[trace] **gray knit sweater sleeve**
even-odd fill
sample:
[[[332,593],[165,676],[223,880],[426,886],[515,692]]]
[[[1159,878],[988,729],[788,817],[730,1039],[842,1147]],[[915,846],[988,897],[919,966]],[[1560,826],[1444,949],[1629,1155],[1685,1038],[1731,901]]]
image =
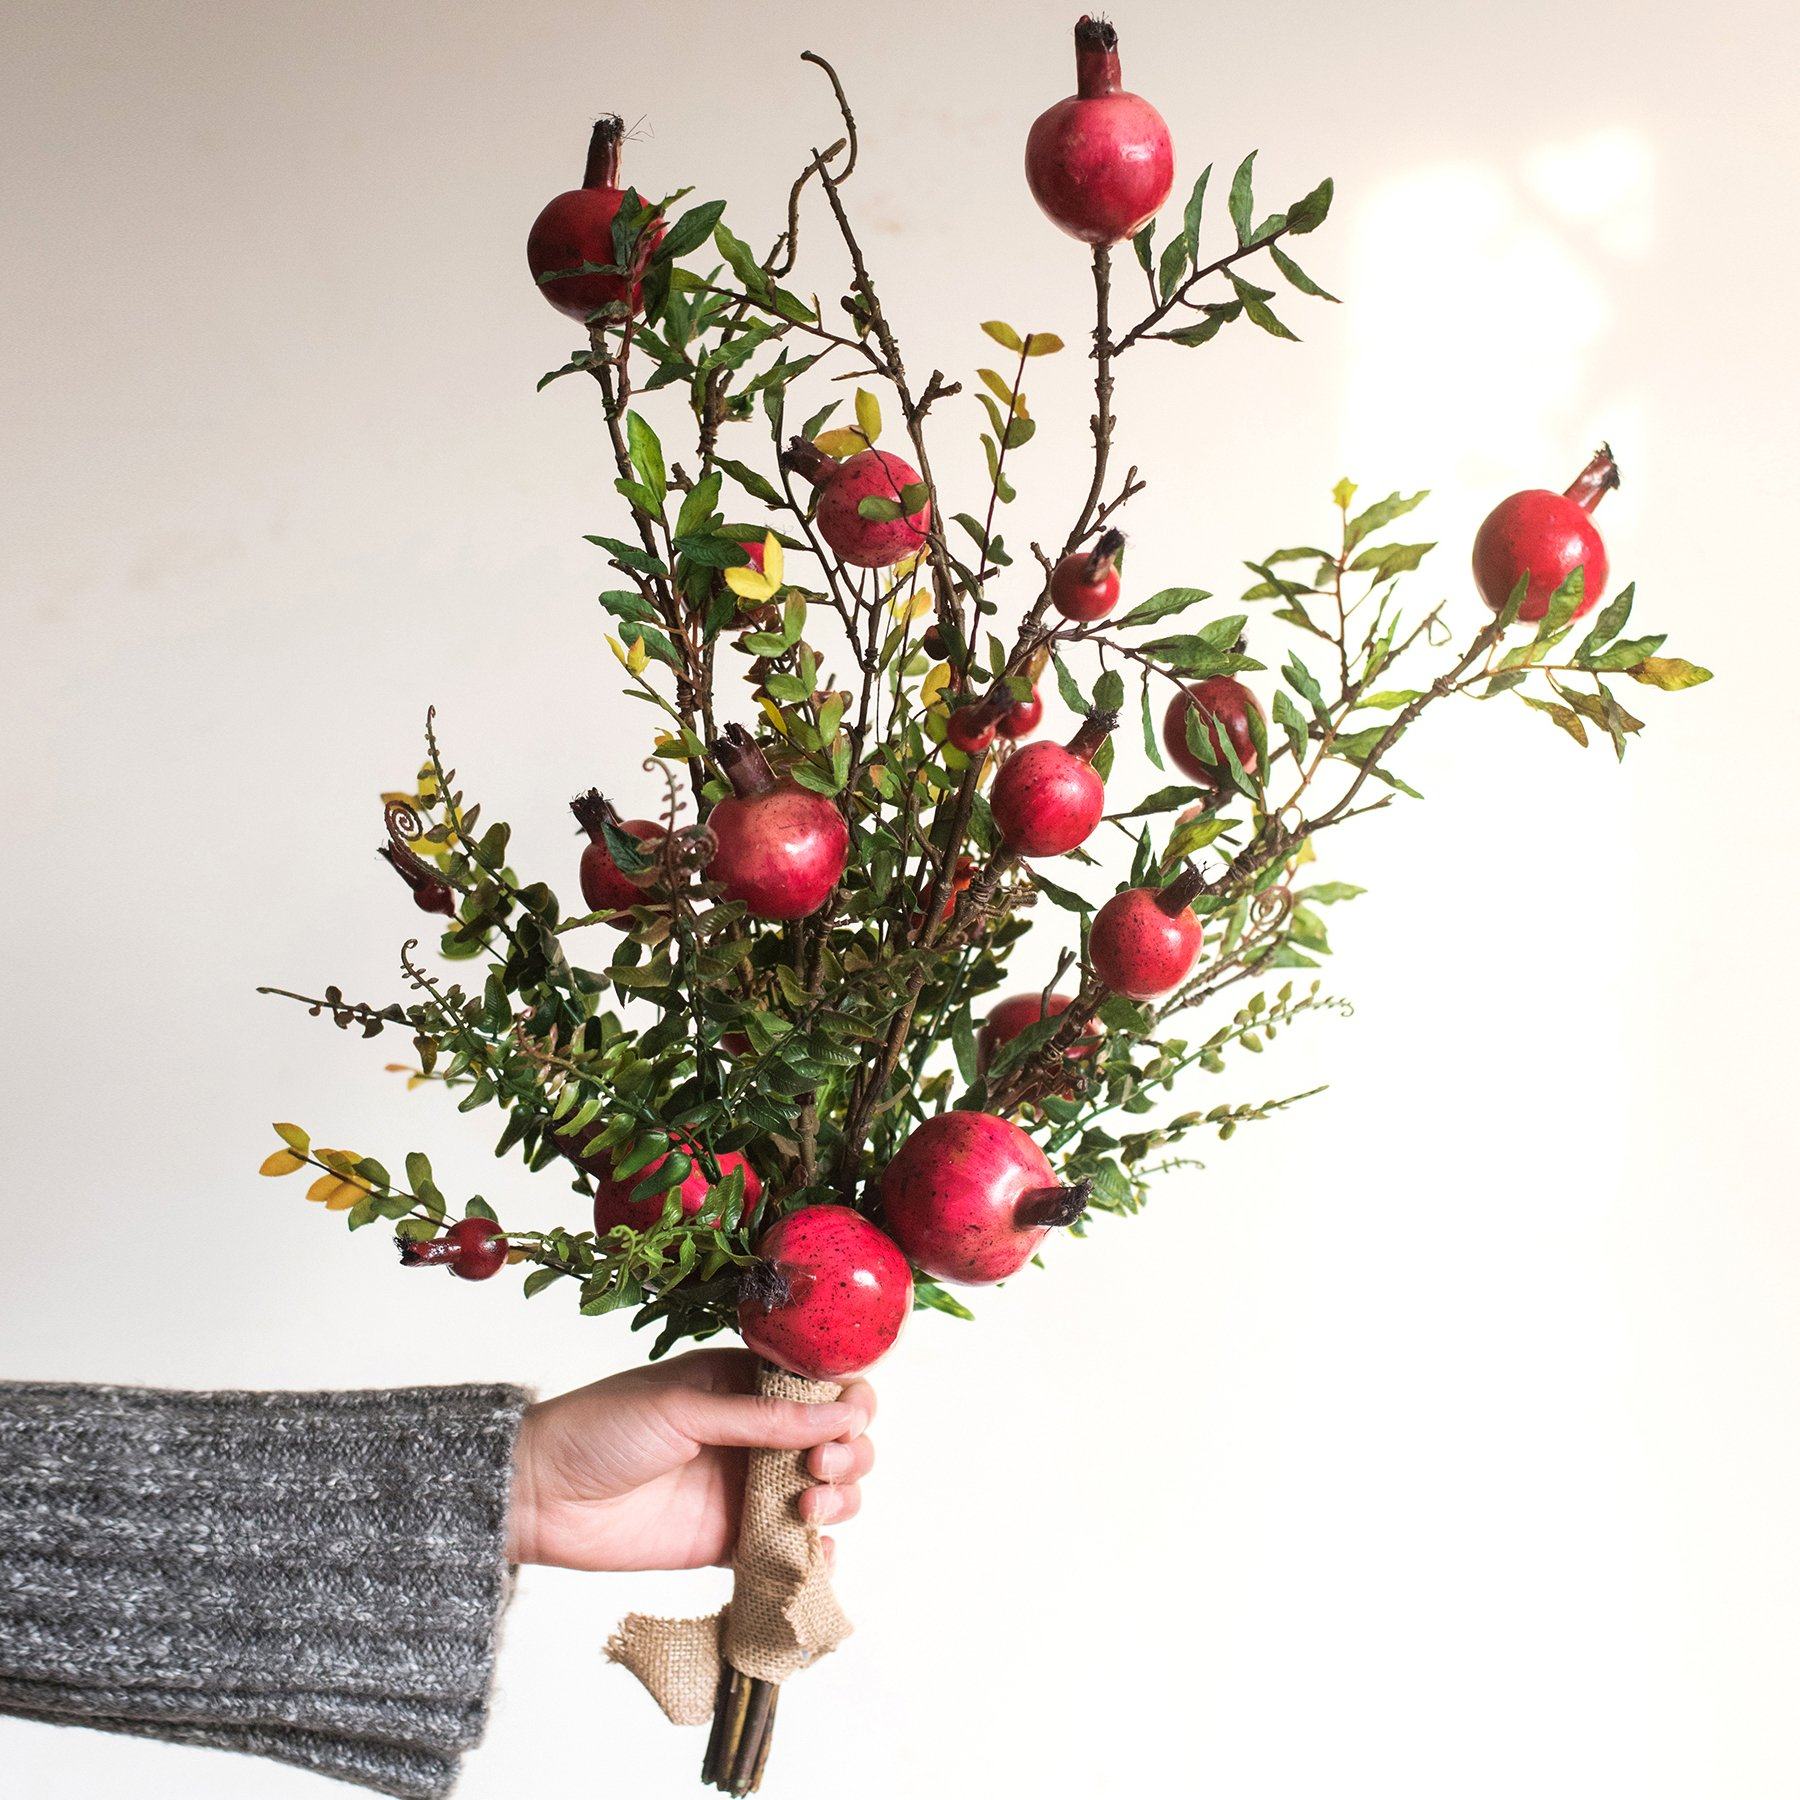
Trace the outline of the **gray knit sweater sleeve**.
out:
[[[498,1618],[511,1581],[503,1556],[512,1449],[526,1395],[509,1387],[466,1387],[347,1393],[175,1393],[108,1387],[0,1384],[0,1713],[257,1753],[400,1797],[443,1796],[484,1726]]]

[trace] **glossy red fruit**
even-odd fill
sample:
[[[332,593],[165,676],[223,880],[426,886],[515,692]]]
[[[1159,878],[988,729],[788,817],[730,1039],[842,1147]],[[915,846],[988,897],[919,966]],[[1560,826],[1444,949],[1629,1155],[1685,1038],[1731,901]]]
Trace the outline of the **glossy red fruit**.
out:
[[[978,756],[990,747],[996,735],[1001,715],[1000,709],[986,701],[969,701],[951,711],[946,723],[946,740],[969,757]]]
[[[1230,776],[1220,733],[1222,729],[1246,774],[1255,774],[1259,764],[1251,723],[1252,715],[1262,721],[1263,711],[1248,687],[1228,676],[1216,676],[1191,684],[1173,698],[1165,712],[1162,735],[1166,753],[1176,766],[1196,782],[1221,788],[1230,787]],[[1186,720],[1196,712],[1203,720],[1217,762],[1208,766],[1189,746]]]
[[[997,735],[1015,741],[1030,735],[1042,721],[1044,706],[1040,695],[1035,689],[1027,698],[1014,702],[1001,716],[996,726]]]
[[[646,902],[645,889],[654,881],[654,869],[628,875],[620,869],[605,839],[604,828],[608,823],[631,838],[647,844],[665,837],[665,829],[660,823],[643,819],[621,820],[613,807],[593,788],[571,800],[570,809],[590,839],[582,854],[579,871],[581,891],[590,911],[612,913],[609,923],[626,928],[633,922],[626,908]]]
[[[1106,902],[1095,916],[1089,934],[1089,957],[1095,974],[1106,987],[1131,999],[1146,1000],[1172,992],[1192,972],[1202,944],[1202,926],[1189,905],[1202,884],[1199,875],[1189,867],[1163,890],[1141,887],[1125,890]]]
[[[907,1260],[893,1240],[858,1212],[840,1205],[820,1204],[802,1208],[777,1222],[756,1244],[757,1263],[745,1274],[739,1290],[738,1325],[747,1347],[786,1370],[811,1380],[838,1381],[871,1365],[894,1344],[912,1307],[913,1283]]]
[[[832,800],[776,778],[749,734],[734,724],[713,745],[713,754],[735,792],[715,805],[705,821],[717,845],[707,872],[729,899],[741,901],[754,917],[776,920],[804,917],[819,909],[837,882],[848,859],[849,837],[844,818]]]
[[[626,1177],[616,1176],[606,1155],[591,1159],[575,1159],[593,1178],[595,1187],[594,1220],[596,1235],[602,1236],[619,1225],[641,1231],[656,1225],[662,1214],[666,1195],[659,1193],[636,1201],[631,1196],[638,1185],[667,1162],[667,1152]],[[682,1214],[690,1217],[703,1214],[715,1186],[702,1167],[691,1140],[676,1135],[675,1143],[692,1161],[692,1167],[678,1189]],[[742,1153],[731,1151],[716,1154],[721,1180],[738,1170],[743,1172],[743,1222],[754,1223],[764,1192],[760,1178]],[[716,1206],[703,1218],[705,1223],[718,1223],[718,1210]]]
[[[1120,592],[1120,558],[1125,542],[1123,534],[1115,530],[1104,533],[1090,552],[1072,552],[1059,561],[1052,572],[1050,587],[1052,602],[1065,617],[1088,623],[1106,616],[1116,607]]]
[[[1546,490],[1526,490],[1504,500],[1486,517],[1475,537],[1472,560],[1474,577],[1484,602],[1497,613],[1504,608],[1521,577],[1530,577],[1518,618],[1533,623],[1544,618],[1553,594],[1577,567],[1583,570],[1583,596],[1572,617],[1580,618],[1597,604],[1606,590],[1609,570],[1603,542],[1589,515],[1607,491],[1621,484],[1619,472],[1609,447],[1604,445],[1562,496]]]
[[[976,1038],[977,1068],[985,1072],[996,1053],[1028,1027],[1061,1015],[1071,1003],[1069,996],[1050,995],[1047,1005],[1042,993],[1012,995],[996,1003],[986,1016]],[[1098,1047],[1102,1029],[1097,1020],[1090,1019],[1083,1025],[1080,1039],[1065,1052],[1066,1059],[1074,1062],[1093,1057]]]
[[[450,1226],[443,1236],[429,1241],[397,1237],[402,1267],[447,1266],[453,1274],[463,1279],[475,1281],[489,1279],[505,1265],[509,1252],[508,1242],[497,1226],[486,1219],[467,1217]]]
[[[540,212],[528,236],[528,262],[546,300],[564,314],[583,322],[604,307],[620,303],[634,312],[642,307],[641,281],[618,275],[560,273],[590,264],[611,265],[616,261],[611,229],[625,195],[617,180],[623,124],[616,116],[605,116],[595,123],[582,187],[559,194]],[[639,236],[637,252],[641,266],[664,235],[660,220]]]
[[[914,1130],[881,1176],[882,1213],[896,1241],[921,1270],[939,1280],[976,1286],[1004,1280],[1026,1264],[1050,1228],[1072,1223],[1086,1210],[1090,1184],[1060,1184],[1045,1154],[1024,1131],[1004,1118],[980,1112],[950,1111],[928,1119]]]
[[[913,512],[889,519],[865,519],[858,510],[862,501],[872,497],[898,504],[905,490],[920,483],[918,472],[900,458],[878,448],[865,450],[839,462],[806,440],[795,438],[784,453],[783,462],[818,490],[813,523],[842,562],[861,568],[886,568],[924,547],[932,516],[928,502]]]
[[[1171,192],[1175,162],[1168,128],[1153,105],[1121,87],[1117,33],[1110,24],[1085,17],[1075,27],[1077,93],[1046,110],[1032,125],[1026,148],[1026,173],[1032,195],[1052,221],[1071,236],[1095,245],[1116,243],[1134,234],[1156,213]]]
[[[1006,848],[1023,857],[1045,857],[1063,854],[1079,846],[1094,831],[1105,809],[1104,783],[1090,763],[1118,721],[1116,712],[1090,714],[1066,746],[1047,743],[1029,745],[1008,760],[996,776],[989,804]]]

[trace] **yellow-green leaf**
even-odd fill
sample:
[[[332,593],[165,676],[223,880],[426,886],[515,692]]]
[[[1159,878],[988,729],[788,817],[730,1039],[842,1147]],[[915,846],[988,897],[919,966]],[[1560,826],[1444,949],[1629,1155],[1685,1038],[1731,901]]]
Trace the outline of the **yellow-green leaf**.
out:
[[[981,329],[991,338],[1007,349],[1016,353],[1021,352],[1024,348],[1021,338],[1014,328],[1002,321],[995,320],[983,322]]]
[[[302,1158],[290,1150],[282,1150],[270,1154],[260,1166],[259,1174],[272,1177],[288,1175],[305,1166]]]
[[[1347,510],[1357,490],[1357,484],[1345,478],[1335,484],[1332,493],[1334,503],[1342,510]]]
[[[816,447],[827,455],[841,460],[857,454],[869,447],[861,431],[854,427],[841,427],[822,432],[814,441]]]
[[[1669,691],[1675,691],[1699,685],[1713,678],[1711,671],[1680,658],[1649,657],[1625,672],[1641,683]]]
[[[879,439],[882,424],[881,411],[876,395],[860,387],[855,392],[855,411],[858,425],[866,442],[872,445]]]
[[[310,1150],[310,1136],[305,1130],[291,1123],[277,1123],[273,1126],[278,1135],[294,1150],[303,1155]]]
[[[1014,400],[1014,392],[1009,383],[995,371],[987,368],[980,368],[977,372],[981,380],[996,397],[1003,406],[1012,407]]]
[[[1024,354],[1030,358],[1054,353],[1064,349],[1064,341],[1054,333],[1040,332],[1033,332],[1025,339],[1023,347]]]
[[[766,572],[759,572],[746,564],[726,568],[723,572],[725,583],[730,591],[741,598],[755,602],[763,602],[773,597],[777,585]]]

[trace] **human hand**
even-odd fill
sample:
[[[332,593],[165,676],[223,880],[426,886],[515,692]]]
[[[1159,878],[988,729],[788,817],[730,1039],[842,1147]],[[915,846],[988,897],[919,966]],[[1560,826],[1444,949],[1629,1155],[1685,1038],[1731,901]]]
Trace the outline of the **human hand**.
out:
[[[837,1402],[813,1405],[756,1395],[757,1358],[747,1350],[702,1349],[611,1377],[526,1409],[516,1448],[507,1559],[587,1570],[683,1569],[726,1562],[735,1543],[749,1448],[808,1450],[807,1469],[820,1482],[800,1495],[799,1514],[812,1525],[849,1520],[860,1507],[859,1479],[873,1466],[873,1447],[865,1434],[876,1410],[873,1389],[854,1379]]]

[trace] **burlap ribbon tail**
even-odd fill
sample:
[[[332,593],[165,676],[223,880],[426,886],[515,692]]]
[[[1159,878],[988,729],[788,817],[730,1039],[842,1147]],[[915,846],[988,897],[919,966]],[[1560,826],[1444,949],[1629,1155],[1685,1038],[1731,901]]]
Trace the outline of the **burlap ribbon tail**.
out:
[[[706,1724],[712,1717],[724,1662],[746,1675],[778,1684],[835,1648],[853,1630],[830,1585],[820,1532],[799,1519],[797,1497],[814,1482],[805,1469],[805,1452],[757,1450],[750,1455],[740,1533],[733,1559],[734,1581],[731,1601],[721,1612],[702,1619],[669,1619],[636,1614],[626,1617],[606,1645],[606,1656],[635,1675],[673,1723],[684,1725]],[[842,1390],[837,1384],[810,1381],[765,1364],[757,1391],[775,1398],[815,1403],[835,1400]]]

